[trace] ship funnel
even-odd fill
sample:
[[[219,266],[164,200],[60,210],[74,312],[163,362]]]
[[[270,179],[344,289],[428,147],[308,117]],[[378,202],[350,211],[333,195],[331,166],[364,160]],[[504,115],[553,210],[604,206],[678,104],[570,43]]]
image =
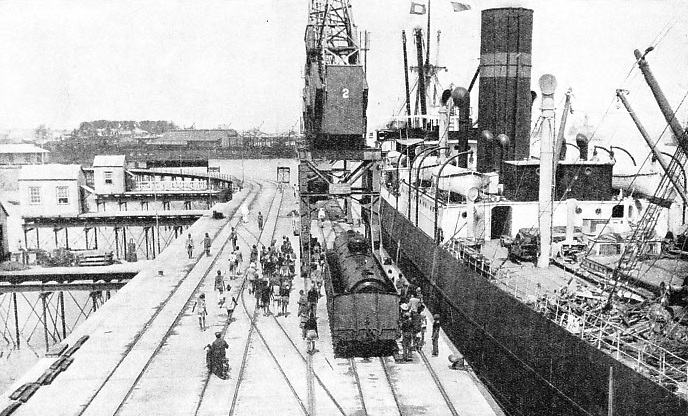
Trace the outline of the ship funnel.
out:
[[[504,160],[520,160],[528,158],[530,151],[530,132],[533,97],[531,93],[531,64],[533,11],[525,8],[498,8],[482,10],[481,29],[481,53],[479,95],[479,130],[489,130],[495,138],[502,134],[511,138],[507,147],[501,147],[497,141],[487,141],[484,137],[478,138],[477,157],[477,169],[481,172],[499,171]]]

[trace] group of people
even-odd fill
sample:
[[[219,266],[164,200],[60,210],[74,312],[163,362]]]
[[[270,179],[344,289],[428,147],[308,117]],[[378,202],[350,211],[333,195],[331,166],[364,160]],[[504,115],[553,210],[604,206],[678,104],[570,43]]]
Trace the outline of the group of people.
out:
[[[250,264],[247,270],[247,278],[249,282],[249,293],[254,293],[256,298],[256,305],[262,309],[265,316],[271,314],[270,305],[273,304],[278,316],[288,316],[289,295],[292,289],[295,272],[296,255],[288,238],[283,235],[282,244],[278,246],[277,241],[273,239],[269,247],[264,246],[260,252],[255,244],[252,248],[250,258]],[[257,261],[261,263],[262,277],[258,271]]]
[[[190,233],[189,233],[186,240],[185,245],[187,252],[188,258],[191,259],[193,258],[194,242]],[[210,256],[210,251],[212,240],[208,233],[205,234],[203,241],[203,246],[206,256]]]
[[[402,339],[403,357],[404,361],[411,361],[411,353],[413,350],[420,351],[425,344],[425,334],[427,330],[427,316],[425,311],[426,307],[423,301],[422,289],[416,286],[415,290],[409,290],[409,282],[400,274],[397,283],[404,279],[405,282],[398,284],[398,291],[400,295],[400,327]],[[441,326],[440,314],[433,314],[432,338],[432,355],[435,356],[439,355],[438,343]]]

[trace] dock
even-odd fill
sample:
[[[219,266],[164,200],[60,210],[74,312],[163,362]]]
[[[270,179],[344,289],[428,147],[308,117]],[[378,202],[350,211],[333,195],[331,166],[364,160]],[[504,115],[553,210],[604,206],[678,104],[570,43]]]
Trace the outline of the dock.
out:
[[[0,397],[0,410],[13,408],[13,415],[49,414],[54,415],[130,415],[150,414],[183,415],[305,414],[309,399],[314,401],[316,414],[327,415],[429,414],[438,415],[503,415],[481,382],[469,371],[451,369],[447,356],[458,353],[444,334],[440,340],[440,355],[435,357],[414,351],[412,362],[396,362],[393,357],[351,360],[334,358],[330,341],[325,298],[318,303],[318,350],[313,356],[312,396],[308,394],[306,363],[309,357],[296,314],[298,297],[305,284],[297,270],[287,316],[257,312],[255,298],[247,292],[243,274],[227,277],[231,227],[236,229],[245,269],[250,246],[287,236],[298,249],[298,240],[293,234],[290,214],[298,205],[292,193],[279,191],[274,182],[261,181],[249,184],[230,201],[213,207],[225,215],[224,220],[203,216],[187,229],[196,244],[193,256],[188,257],[182,236],[173,242],[62,342],[59,354],[44,357]],[[228,342],[229,374],[225,380],[210,374],[206,367],[204,347],[215,339],[216,331]],[[219,269],[226,277],[225,283],[230,286],[223,304],[214,288],[214,277]],[[207,313],[205,330],[201,328],[195,304],[200,293],[205,293]],[[213,238],[209,257],[202,253],[202,239],[206,232]],[[264,230],[259,230],[256,220],[258,210],[266,217]],[[251,211],[245,224],[238,213],[243,204]]]

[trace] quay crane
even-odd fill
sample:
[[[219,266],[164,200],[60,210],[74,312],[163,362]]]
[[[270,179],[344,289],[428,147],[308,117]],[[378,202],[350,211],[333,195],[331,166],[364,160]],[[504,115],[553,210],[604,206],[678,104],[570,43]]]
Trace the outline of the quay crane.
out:
[[[335,197],[344,199],[344,213],[350,220],[352,199],[360,202],[366,227],[366,235],[372,237],[373,214],[379,203],[379,181],[381,153],[378,149],[365,148],[368,90],[363,59],[363,54],[367,49],[360,46],[359,35],[353,22],[351,7],[348,0],[310,0],[308,21],[305,33],[306,61],[304,73],[303,114],[304,140],[299,143],[299,185],[301,226],[300,233],[302,270],[310,271],[311,220],[318,208],[314,203]]]

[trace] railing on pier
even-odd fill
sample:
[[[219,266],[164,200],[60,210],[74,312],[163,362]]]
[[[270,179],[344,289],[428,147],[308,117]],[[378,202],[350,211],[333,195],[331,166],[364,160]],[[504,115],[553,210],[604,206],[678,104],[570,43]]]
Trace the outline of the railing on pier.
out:
[[[688,382],[688,360],[680,357],[654,342],[641,337],[638,332],[632,332],[634,328],[625,328],[601,317],[598,311],[579,311],[559,296],[554,296],[534,283],[517,285],[510,283],[510,271],[493,266],[492,262],[476,250],[457,240],[453,240],[451,245],[446,248],[456,258],[475,271],[502,287],[505,291],[542,314],[555,323],[599,349],[614,357],[619,361],[652,379],[664,387],[671,385],[685,389]],[[647,325],[652,325],[650,320]],[[576,295],[570,294],[572,298]]]
[[[215,190],[213,185],[209,187],[207,182],[198,180],[188,181],[170,180],[168,181],[136,181],[134,185],[133,191],[151,192],[158,191],[200,191]]]

